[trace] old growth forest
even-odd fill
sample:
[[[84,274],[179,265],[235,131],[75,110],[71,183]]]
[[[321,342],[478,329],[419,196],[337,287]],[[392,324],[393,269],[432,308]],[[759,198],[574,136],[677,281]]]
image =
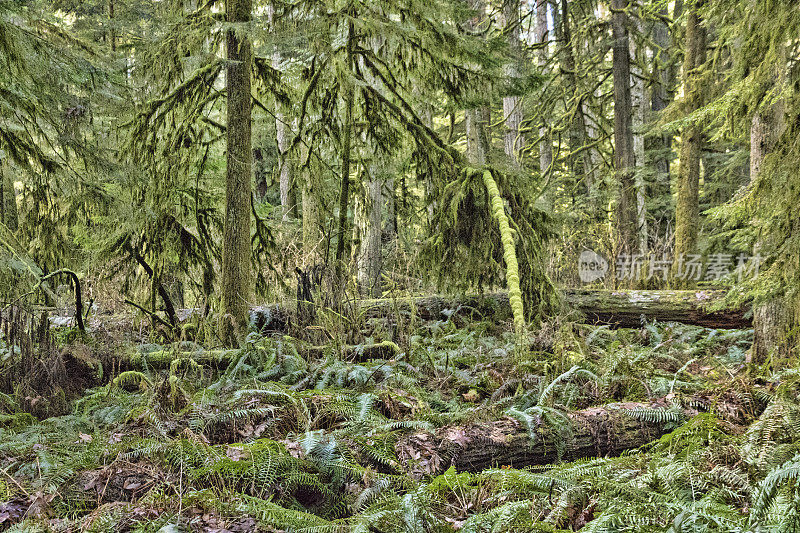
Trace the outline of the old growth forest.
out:
[[[525,532],[800,532],[800,4],[786,0],[0,0],[0,532],[504,533]]]

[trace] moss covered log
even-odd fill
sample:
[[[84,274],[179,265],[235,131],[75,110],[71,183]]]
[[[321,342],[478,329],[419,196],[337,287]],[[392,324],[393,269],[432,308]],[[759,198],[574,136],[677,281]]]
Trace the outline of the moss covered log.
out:
[[[416,432],[398,442],[396,449],[401,462],[408,465],[411,473],[418,477],[441,474],[452,465],[459,471],[477,472],[493,467],[511,466],[515,468],[556,463],[559,459],[570,460],[591,457],[616,456],[627,450],[637,448],[667,433],[668,423],[656,421],[643,421],[636,413],[655,413],[647,403],[623,402],[585,409],[567,414],[572,423],[571,437],[565,440],[543,424],[532,431],[517,420],[509,417],[490,423],[471,424],[464,426],[445,426],[434,433]]]
[[[573,319],[593,324],[607,324],[617,327],[640,327],[643,316],[646,320],[671,321],[712,328],[731,329],[746,329],[752,327],[752,319],[749,305],[738,307],[721,307],[726,292],[721,290],[664,290],[658,291],[624,290],[569,289],[562,292],[562,300],[567,307],[580,313]],[[410,298],[361,300],[361,304],[367,317],[387,317],[395,313],[414,314],[421,320],[445,320],[452,316],[462,316],[499,321],[512,319],[513,315],[507,292],[499,292],[485,295],[447,296],[436,295]],[[283,331],[287,325],[286,318],[292,313],[276,313],[274,306],[252,309],[256,321],[270,331]],[[284,321],[279,324],[271,317],[280,317]]]
[[[179,367],[181,364],[200,365],[212,368],[225,368],[233,361],[238,360],[242,355],[242,351],[237,349],[224,349],[193,351],[178,351],[166,349],[147,352],[135,352],[124,360],[123,367],[128,367],[136,369],[145,368],[160,370]],[[355,361],[365,361],[375,359],[393,359],[400,355],[401,351],[398,345],[390,341],[385,341],[380,343],[360,345],[347,345],[336,348],[332,346],[307,346],[298,348],[299,354],[311,358],[322,358],[326,353],[337,352],[343,359]]]
[[[749,306],[716,309],[725,297],[726,292],[719,290],[675,290],[645,291],[637,290],[613,291],[582,289],[573,289],[565,292],[564,299],[569,306],[583,314],[588,323],[612,325],[616,327],[637,327],[641,325],[642,318],[664,322],[671,321],[712,328],[731,329],[746,329],[752,327],[752,319],[749,312]]]

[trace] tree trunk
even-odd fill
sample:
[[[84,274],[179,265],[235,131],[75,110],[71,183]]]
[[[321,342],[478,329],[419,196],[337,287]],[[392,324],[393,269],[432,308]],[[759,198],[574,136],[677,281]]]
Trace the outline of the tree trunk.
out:
[[[109,33],[109,41],[112,52],[115,52],[117,47],[116,40],[117,42],[116,31],[115,8],[115,0],[108,0],[108,14],[110,30]]]
[[[276,102],[275,116],[276,138],[279,160],[279,187],[282,216],[282,220],[286,221],[291,217],[297,217],[297,196],[293,181],[294,175],[294,165],[288,153],[290,142],[285,114],[280,103]],[[273,68],[280,71],[282,60],[281,54],[275,44],[271,60]],[[267,7],[267,17],[269,25],[274,28],[275,7],[271,2]]]
[[[678,172],[675,235],[675,256],[680,258],[697,252],[697,236],[699,232],[699,193],[700,161],[702,145],[702,125],[690,124],[682,131],[679,174]],[[686,49],[684,58],[683,73],[685,112],[691,114],[702,106],[703,96],[699,70],[705,61],[705,32],[698,14],[698,6],[693,6],[688,13],[686,29]]]
[[[656,21],[653,28],[652,38],[654,46],[652,51],[653,57],[653,70],[651,77],[655,82],[652,87],[651,100],[651,110],[655,113],[659,113],[664,110],[672,99],[675,82],[674,69],[672,65],[671,40],[667,23],[660,21]],[[655,168],[657,172],[657,177],[655,181],[658,185],[657,190],[653,191],[653,195],[667,194],[669,190],[670,178],[670,162],[669,153],[672,143],[672,133],[663,133],[657,141],[660,145],[659,150],[663,152],[655,157]],[[668,18],[668,5],[664,3],[658,12],[665,18]]]
[[[356,249],[356,257],[357,279],[360,292],[362,296],[377,298],[381,297],[382,238],[381,214],[382,200],[382,158],[373,156],[378,160],[374,160],[367,165],[366,174],[361,181],[365,191],[357,195],[354,210],[355,225],[358,238],[358,245]]]
[[[585,119],[583,113],[584,108],[576,75],[576,64],[573,39],[570,24],[570,17],[567,0],[561,0],[560,35],[562,41],[563,69],[571,105],[567,111],[573,114],[569,127],[569,155],[567,159],[567,167],[576,181],[582,176],[586,186],[587,194],[591,195],[594,185],[591,181],[591,175],[585,173],[586,161],[589,156],[588,152],[583,150],[585,144],[586,130]]]
[[[766,362],[771,353],[779,357],[788,357],[792,355],[797,332],[798,318],[795,309],[795,303],[785,296],[773,296],[771,299],[754,305],[753,314],[754,342],[747,361],[759,364]],[[786,128],[783,109],[783,104],[780,100],[765,112],[755,114],[751,122],[750,139],[750,176],[751,182],[757,179],[761,171],[765,157],[774,150],[779,138]],[[756,243],[756,254],[761,246]]]
[[[486,106],[482,106],[465,111],[465,125],[467,140],[467,158],[470,164],[480,167],[486,164],[490,151],[490,145],[488,127],[491,121],[491,110]],[[485,18],[485,4],[483,0],[470,0],[470,6],[475,12],[475,16],[466,24],[474,32]]]
[[[347,85],[344,89],[344,104],[345,108],[344,125],[342,135],[342,141],[341,186],[339,199],[338,230],[335,263],[336,280],[340,283],[344,281],[344,262],[349,256],[349,238],[348,224],[349,190],[351,154],[353,111],[355,95],[355,88],[346,80]],[[352,20],[349,24],[346,50],[348,71],[352,71],[353,65],[353,50],[355,37],[354,32],[354,25]]]
[[[538,47],[536,52],[537,62],[540,69],[544,72],[547,66],[549,34],[547,16],[547,0],[536,0],[536,15],[535,42]],[[547,127],[544,124],[539,130],[540,141],[539,144],[539,164],[540,174],[543,178],[547,174],[552,164],[553,159],[552,146],[552,141]],[[552,194],[545,192],[545,203],[552,208]]]
[[[489,121],[485,119],[488,111],[487,107],[480,107],[475,109],[469,109],[465,111],[465,123],[467,138],[467,158],[470,164],[480,167],[486,164],[489,151],[489,145],[488,136],[486,128]]]
[[[19,226],[18,217],[18,210],[16,200],[16,194],[10,164],[7,162],[5,157],[0,157],[0,220],[9,230],[13,232],[17,230]]]
[[[226,204],[224,224],[221,299],[224,316],[221,325],[221,337],[225,343],[231,345],[246,334],[252,280],[250,258],[251,170],[252,164],[251,127],[251,72],[252,50],[249,38],[239,38],[233,30],[227,32],[227,134]],[[228,23],[246,23],[251,19],[252,0],[228,0],[226,6]]]
[[[646,54],[641,52],[633,40],[631,45],[634,62],[632,66],[632,76],[633,84],[631,97],[633,110],[632,122],[633,132],[633,145],[634,157],[636,166],[634,184],[636,191],[637,230],[640,254],[647,255],[648,251],[648,231],[646,201],[647,185],[645,179],[645,142],[644,129],[647,119],[647,109],[649,105],[647,101],[643,66],[646,60]],[[636,29],[641,33],[641,20],[634,18]]]
[[[429,174],[425,176],[426,211],[428,218],[428,225],[432,232],[433,229],[433,221],[437,205],[435,197],[436,193],[435,186],[430,175]],[[420,112],[420,117],[424,125],[433,131],[434,126],[432,106],[426,103],[422,105],[422,108]]]
[[[632,113],[630,86],[630,72],[629,41],[627,25],[627,10],[629,6],[629,0],[612,0],[613,59],[612,57],[614,104],[614,160],[619,189],[617,194],[615,214],[615,236],[613,246],[615,258],[633,253],[636,234],[635,191],[634,182],[635,157],[633,149]]]
[[[667,433],[664,423],[640,421],[630,415],[632,411],[650,408],[650,403],[624,402],[589,408],[565,414],[571,423],[571,437],[565,440],[547,426],[539,425],[532,436],[529,429],[517,420],[506,416],[497,422],[442,427],[434,433],[418,432],[401,439],[395,447],[401,463],[406,465],[412,475],[417,478],[440,474],[453,465],[458,471],[479,472],[488,468],[510,466],[517,468],[555,463],[561,459],[569,461],[590,457],[618,456],[625,451],[639,447]]]
[[[520,96],[505,96],[503,100],[503,108],[506,130],[504,141],[504,152],[515,167],[521,168],[521,150],[525,143],[525,137],[521,130],[523,118],[522,103]],[[519,64],[523,59],[523,53],[520,38],[519,26],[520,22],[518,0],[505,0],[503,8],[507,38],[512,56],[512,60],[508,68],[508,76],[513,79],[520,77],[520,68]]]
[[[303,257],[307,266],[317,264],[321,259],[320,247],[322,242],[320,197],[321,193],[314,173],[310,168],[308,147],[301,143],[301,161],[303,162],[301,174],[302,218]]]

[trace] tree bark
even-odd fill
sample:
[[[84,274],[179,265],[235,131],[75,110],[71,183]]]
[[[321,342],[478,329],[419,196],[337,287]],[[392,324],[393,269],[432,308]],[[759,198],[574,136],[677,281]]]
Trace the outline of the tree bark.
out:
[[[226,204],[224,225],[221,299],[224,316],[221,323],[221,337],[224,343],[231,345],[246,334],[252,279],[250,260],[250,229],[252,152],[251,139],[251,74],[252,50],[250,40],[232,29],[227,32],[227,132]],[[228,23],[242,24],[250,21],[252,9],[252,0],[228,0],[226,6]]]
[[[614,163],[619,187],[616,200],[615,213],[613,253],[614,257],[633,253],[636,233],[635,192],[634,181],[635,157],[633,149],[632,113],[630,85],[630,54],[627,21],[627,10],[629,6],[629,0],[612,0],[611,6],[612,10],[613,54],[612,60],[614,103]]]
[[[633,112],[632,120],[633,134],[633,147],[635,163],[635,174],[634,183],[636,194],[637,231],[640,254],[644,255],[648,254],[648,231],[646,202],[647,192],[647,185],[645,179],[645,140],[644,129],[647,119],[647,110],[649,106],[646,100],[646,91],[643,66],[646,60],[646,56],[639,48],[633,39],[631,46],[634,61],[632,65],[632,80],[633,84],[631,97]],[[637,31],[641,32],[641,20],[633,18]]]
[[[503,100],[503,108],[506,130],[504,138],[504,152],[515,167],[521,168],[522,164],[520,157],[521,150],[525,143],[525,137],[521,130],[523,118],[522,103],[520,96],[505,96]],[[513,79],[520,77],[520,63],[523,59],[523,53],[520,38],[519,26],[520,22],[518,0],[505,0],[503,7],[503,14],[505,21],[506,33],[512,58],[508,68],[508,76]]]
[[[680,258],[697,252],[697,236],[699,232],[699,194],[700,162],[702,146],[702,126],[698,124],[690,124],[682,131],[679,174],[678,172],[675,235],[675,256]],[[685,36],[686,46],[683,69],[685,112],[690,115],[702,106],[703,96],[699,70],[705,61],[705,30],[700,19],[697,5],[689,9]]]
[[[109,41],[112,52],[115,52],[117,48],[117,38],[115,14],[115,0],[108,0],[107,6],[108,10],[109,26],[110,26],[109,33]]]
[[[308,147],[301,143],[301,159],[304,163],[302,167],[301,181],[302,209],[302,222],[303,256],[306,266],[316,264],[321,260],[320,247],[322,242],[320,192],[315,173],[310,170]]]
[[[632,410],[650,408],[649,403],[625,402],[590,408],[566,414],[572,425],[572,437],[565,442],[550,428],[541,425],[532,437],[528,429],[517,420],[507,417],[495,422],[460,426],[449,426],[438,429],[435,433],[417,432],[401,439],[396,446],[399,459],[415,478],[440,474],[453,465],[458,471],[479,472],[488,468],[510,466],[517,468],[554,463],[561,459],[569,461],[590,457],[618,456],[623,452],[646,444],[666,433],[665,424],[638,420],[629,414]],[[561,455],[558,444],[563,446]]]
[[[535,41],[538,47],[536,52],[537,62],[540,70],[544,71],[547,68],[549,35],[547,17],[547,0],[536,0],[536,12]],[[543,125],[539,130],[539,135],[541,139],[539,143],[539,162],[540,176],[545,177],[553,162],[552,141],[547,127]],[[547,199],[546,203],[549,205],[553,202]],[[552,198],[552,195],[546,193],[546,197]]]
[[[753,315],[754,339],[752,348],[747,361],[762,365],[772,353],[781,358],[792,356],[798,320],[793,302],[788,301],[788,297],[773,296],[770,300],[754,304]],[[783,103],[779,101],[766,111],[754,114],[751,122],[750,139],[750,176],[751,182],[759,178],[766,155],[773,151],[786,126],[784,116]],[[757,242],[756,253],[761,246]]]
[[[356,251],[356,257],[357,279],[360,292],[362,296],[377,298],[381,296],[382,241],[381,210],[383,197],[382,192],[383,183],[381,178],[383,161],[375,155],[377,159],[368,163],[364,178],[361,182],[364,189],[361,194],[357,195],[354,210],[356,231],[358,236],[358,245]]]
[[[569,154],[567,158],[567,167],[576,181],[582,176],[585,183],[587,193],[590,197],[594,186],[591,180],[591,174],[585,172],[586,166],[586,159],[590,157],[589,153],[583,149],[585,144],[586,132],[585,118],[583,112],[584,108],[581,93],[576,74],[575,44],[573,40],[570,24],[570,15],[567,0],[561,0],[560,35],[562,43],[563,72],[568,90],[568,97],[571,104],[567,111],[573,114],[569,127]]]
[[[674,92],[675,78],[671,50],[672,44],[667,24],[662,21],[656,21],[653,27],[652,39],[654,45],[652,50],[653,58],[653,70],[651,76],[655,82],[652,87],[651,98],[651,109],[653,113],[659,113],[665,109],[671,100]],[[657,172],[657,177],[655,181],[658,185],[653,195],[665,194],[669,191],[670,177],[670,158],[668,153],[671,149],[672,143],[672,134],[664,132],[656,142],[660,144],[659,148],[663,153],[656,156],[655,161],[655,168]],[[667,3],[663,3],[658,13],[666,19],[669,15]]]
[[[294,164],[288,153],[290,142],[285,114],[280,103],[276,103],[275,115],[276,141],[279,157],[279,186],[282,216],[282,220],[287,220],[291,217],[297,217],[297,200],[296,189],[294,185]],[[271,60],[273,68],[279,71],[281,66],[282,58],[277,46],[275,44]],[[271,2],[267,7],[267,16],[269,25],[274,28],[275,10],[274,6]]]
[[[17,230],[19,226],[18,210],[16,200],[16,194],[10,164],[7,162],[5,157],[0,157],[0,220],[9,230],[13,232]]]
[[[480,167],[486,164],[490,151],[490,145],[488,127],[491,121],[491,112],[487,105],[465,110],[465,126],[467,139],[467,158],[470,164]],[[476,30],[485,16],[485,5],[484,0],[470,0],[470,6],[475,12],[474,17],[466,24],[472,31]]]
[[[345,116],[342,137],[341,190],[340,188],[337,245],[335,259],[335,267],[336,279],[341,283],[344,279],[344,262],[349,256],[350,247],[348,225],[349,191],[351,155],[353,111],[355,95],[355,88],[351,85],[349,80],[345,80],[344,95]],[[354,55],[353,51],[355,38],[355,30],[352,20],[349,24],[346,50],[348,71],[352,72]]]

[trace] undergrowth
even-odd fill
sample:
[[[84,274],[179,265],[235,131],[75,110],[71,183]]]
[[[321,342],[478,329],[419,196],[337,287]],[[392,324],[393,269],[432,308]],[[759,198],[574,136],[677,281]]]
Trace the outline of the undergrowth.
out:
[[[251,336],[243,349],[222,353],[191,343],[121,347],[129,365],[72,403],[72,414],[38,420],[24,410],[15,394],[0,394],[0,523],[14,531],[209,531],[220,524],[260,531],[458,531],[470,532],[565,531],[791,531],[800,528],[800,408],[797,401],[800,373],[790,370],[755,378],[742,365],[752,332],[711,330],[671,324],[647,324],[635,331],[567,324],[559,328],[547,348],[520,355],[513,334],[495,335],[489,324],[475,322],[461,328],[449,320],[423,324],[409,338],[409,349],[392,359],[347,360],[333,350],[313,359],[297,339]],[[531,447],[549,437],[562,457],[575,438],[574,411],[619,401],[630,418],[665,429],[665,435],[617,457],[598,457],[519,468],[502,462],[475,472],[461,471],[444,461],[432,474],[420,476],[409,462],[409,435],[435,445],[458,428],[488,428],[502,420],[526,434]]]

